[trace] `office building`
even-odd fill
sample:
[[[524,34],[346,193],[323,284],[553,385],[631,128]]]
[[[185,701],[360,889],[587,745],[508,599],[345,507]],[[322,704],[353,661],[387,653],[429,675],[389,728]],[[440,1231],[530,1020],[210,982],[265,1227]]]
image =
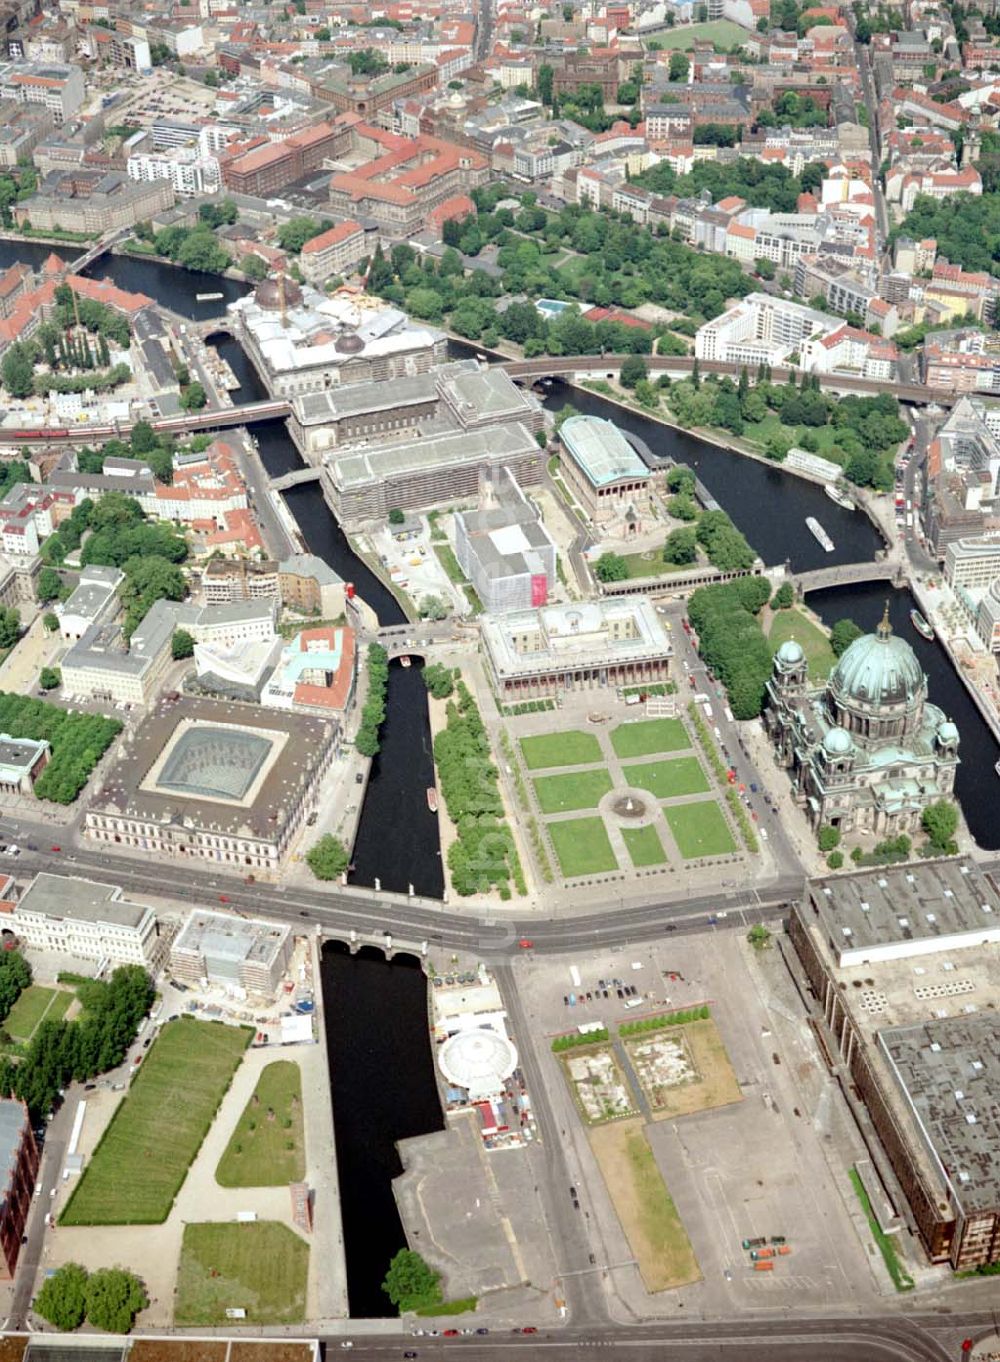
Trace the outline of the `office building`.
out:
[[[85,99],[85,85],[82,71],[76,65],[48,64],[13,65],[4,75],[0,92],[4,97],[21,103],[41,105],[51,116],[56,125],[61,125],[79,109]]]
[[[1000,1260],[1000,1110],[995,1099],[1000,1079],[1000,1020],[993,1009],[1000,926],[1000,894],[969,857],[888,867],[811,882],[790,920],[790,934],[815,998],[813,1021],[832,1070],[838,1075],[850,1103],[861,1103],[878,1140],[868,1140],[878,1174],[892,1207],[917,1235],[930,1260],[964,1270]]]
[[[320,288],[331,276],[346,276],[354,272],[363,259],[372,254],[377,243],[377,233],[373,230],[367,230],[357,221],[348,219],[304,243],[299,259],[300,270],[307,282]]]
[[[171,946],[169,964],[173,977],[187,982],[220,985],[234,992],[273,996],[288,967],[292,948],[292,930],[286,925],[203,910],[194,910]]]
[[[50,759],[51,749],[47,741],[13,737],[0,732],[0,794],[32,794],[35,783]]]
[[[124,899],[121,887],[93,882],[84,878],[39,873],[19,898],[0,905],[0,926],[13,932],[28,948],[100,962],[112,969],[122,964],[140,965],[154,973],[162,961],[163,941],[153,909]]]
[[[69,597],[55,606],[55,612],[58,617],[61,637],[67,643],[78,642],[91,627],[114,622],[121,610],[119,590],[125,579],[124,573],[113,567],[87,565],[81,572],[77,585]]]
[[[660,617],[648,597],[638,595],[549,607],[481,617],[481,635],[486,663],[497,696],[506,702],[553,695],[565,690],[585,690],[663,682],[669,679],[672,644]]]
[[[325,620],[335,620],[344,614],[346,597],[344,581],[324,560],[313,554],[301,553],[282,561],[278,568],[279,595],[283,605],[301,612],[313,614]]]
[[[92,236],[115,230],[133,227],[137,222],[148,220],[174,204],[175,193],[170,181],[158,179],[145,184],[132,181],[122,172],[108,170],[99,172],[83,171],[54,172],[43,181],[39,192],[13,206],[18,226],[29,225],[40,231],[65,230]]]

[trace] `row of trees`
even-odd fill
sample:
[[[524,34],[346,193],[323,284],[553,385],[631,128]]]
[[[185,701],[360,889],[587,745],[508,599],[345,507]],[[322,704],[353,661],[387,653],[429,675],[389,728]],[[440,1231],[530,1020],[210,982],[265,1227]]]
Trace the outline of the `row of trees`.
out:
[[[796,212],[799,193],[814,191],[819,187],[826,172],[825,166],[817,162],[808,163],[799,175],[795,175],[784,166],[764,163],[754,158],[741,157],[729,163],[710,160],[696,162],[689,173],[679,176],[665,159],[637,177],[638,183],[658,193],[674,193],[681,197],[694,197],[707,189],[715,202],[730,196],[738,196],[754,207],[766,208],[773,212]]]
[[[386,650],[378,643],[370,643],[367,654],[369,685],[367,697],[362,710],[362,721],[355,739],[356,750],[364,756],[373,757],[379,750],[379,732],[386,715],[386,697],[388,681],[388,656]]]
[[[19,951],[4,951],[0,957],[0,1023],[6,1019],[23,990],[29,986],[32,980],[31,967]]]
[[[698,635],[700,655],[726,687],[732,712],[737,719],[750,719],[760,715],[771,666],[772,654],[757,617],[771,595],[769,581],[760,577],[745,577],[732,582],[702,588],[693,593],[688,606],[688,616]]]
[[[76,1021],[41,1021],[22,1060],[16,1061],[7,1056],[0,1058],[0,1095],[16,1097],[27,1104],[34,1120],[45,1117],[55,1105],[61,1089],[73,1081],[86,1081],[117,1067],[123,1061],[143,1018],[147,1015],[156,993],[147,972],[139,966],[124,966],[115,970],[108,981],[87,980],[78,985],[77,993],[84,1010]]]
[[[48,741],[51,747],[51,759],[35,783],[35,794],[40,798],[65,805],[72,803],[83,788],[92,770],[122,727],[121,721],[106,716],[82,713],[73,714],[39,699],[0,691],[0,731],[12,737]]]
[[[448,699],[454,693],[454,678],[458,673],[440,663],[425,664],[422,673],[422,677],[427,690],[435,699]]]
[[[46,1278],[33,1303],[33,1310],[60,1331],[71,1331],[80,1327],[85,1321],[101,1332],[125,1334],[131,1330],[136,1314],[149,1304],[144,1284],[138,1277],[122,1268],[100,1269],[91,1273],[77,1263],[67,1263]]]
[[[449,815],[459,834],[447,853],[454,891],[463,896],[488,892],[494,885],[505,900],[510,897],[509,879],[513,878],[523,893],[523,877],[513,837],[505,822],[497,770],[492,761],[488,737],[475,702],[465,683],[458,681],[457,700],[448,701],[446,726],[434,740],[434,754],[439,781]]]

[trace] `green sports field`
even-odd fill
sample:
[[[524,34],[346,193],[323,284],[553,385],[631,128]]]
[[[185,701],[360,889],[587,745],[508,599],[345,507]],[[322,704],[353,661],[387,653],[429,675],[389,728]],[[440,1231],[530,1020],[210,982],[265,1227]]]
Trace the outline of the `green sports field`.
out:
[[[115,1112],[59,1221],[67,1225],[156,1224],[165,1221],[253,1034],[253,1029],[183,1018],[166,1024],[145,1058],[131,1088]]]

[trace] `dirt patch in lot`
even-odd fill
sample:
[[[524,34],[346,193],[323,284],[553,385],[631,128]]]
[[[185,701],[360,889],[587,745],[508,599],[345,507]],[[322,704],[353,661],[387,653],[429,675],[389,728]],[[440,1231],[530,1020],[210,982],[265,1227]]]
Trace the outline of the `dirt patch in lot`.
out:
[[[700,1281],[701,1274],[685,1229],[657,1165],[640,1120],[633,1120],[597,1128],[589,1132],[589,1139],[609,1193],[647,1290],[654,1293]]]
[[[710,1018],[684,1024],[677,1032],[682,1032],[696,1075],[692,1080],[658,1088],[654,1119],[660,1120],[700,1112],[742,1101],[742,1095],[724,1045],[714,1021]],[[641,1036],[634,1039],[639,1042],[649,1038]],[[671,1035],[672,1030],[661,1034]]]
[[[138,1337],[133,1342],[129,1354],[130,1362],[226,1362],[228,1343],[221,1341],[171,1339],[153,1339]]]
[[[303,1343],[282,1343],[275,1341],[262,1342],[234,1341],[229,1356],[229,1362],[311,1362],[313,1351],[311,1345]]]

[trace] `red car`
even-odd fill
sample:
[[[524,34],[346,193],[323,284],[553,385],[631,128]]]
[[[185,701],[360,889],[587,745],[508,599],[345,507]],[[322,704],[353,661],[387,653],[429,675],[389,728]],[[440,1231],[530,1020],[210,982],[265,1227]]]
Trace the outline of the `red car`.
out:
[[[459,1336],[459,1330],[453,1328],[444,1330],[442,1336],[447,1337],[452,1337]]]
[[[57,853],[61,852],[61,846],[57,845],[52,845],[50,849],[52,853]]]
[[[538,1330],[535,1326],[524,1326],[521,1330],[522,1334],[529,1335],[537,1334]]]
[[[229,903],[230,901],[229,897],[225,895],[219,895],[219,899],[220,903]]]
[[[533,948],[534,942],[527,938],[521,938],[518,943],[519,947],[523,949],[528,949]]]

